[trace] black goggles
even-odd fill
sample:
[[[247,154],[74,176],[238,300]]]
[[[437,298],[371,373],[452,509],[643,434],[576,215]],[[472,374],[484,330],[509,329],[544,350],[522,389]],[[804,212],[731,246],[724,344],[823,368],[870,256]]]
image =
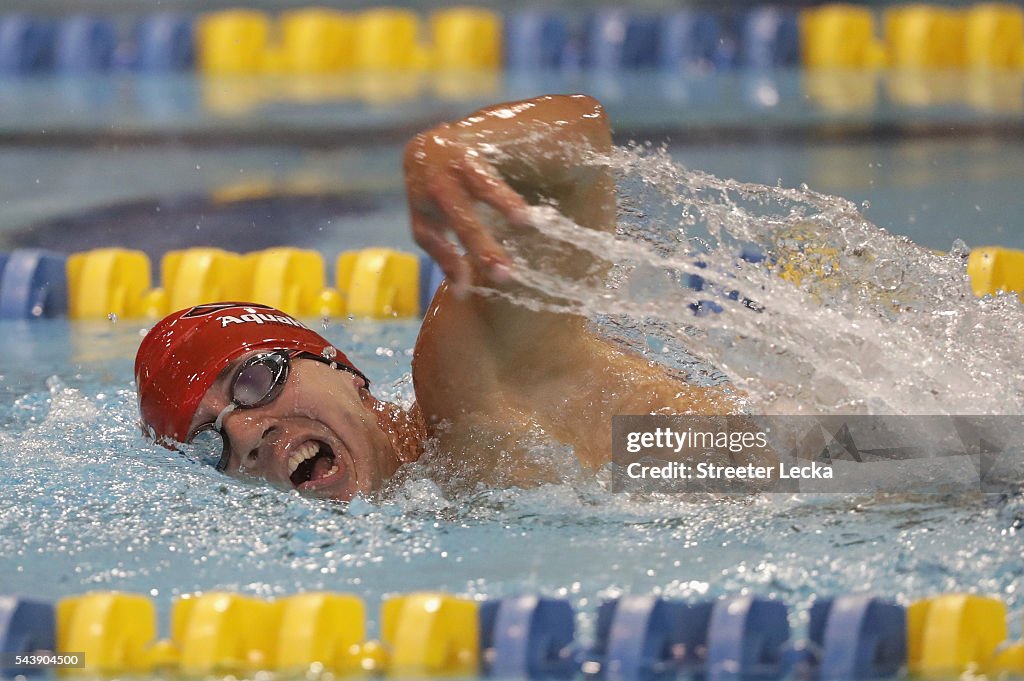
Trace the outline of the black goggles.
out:
[[[229,440],[222,426],[224,417],[236,409],[249,409],[261,407],[274,401],[282,391],[289,373],[291,361],[295,359],[307,359],[326,364],[332,368],[352,373],[362,378],[368,387],[370,381],[358,370],[323,356],[303,351],[282,350],[258,353],[246,359],[236,371],[229,387],[231,404],[222,411],[214,422],[199,427],[187,440],[185,451],[199,461],[211,465],[218,471],[226,470],[231,453]]]

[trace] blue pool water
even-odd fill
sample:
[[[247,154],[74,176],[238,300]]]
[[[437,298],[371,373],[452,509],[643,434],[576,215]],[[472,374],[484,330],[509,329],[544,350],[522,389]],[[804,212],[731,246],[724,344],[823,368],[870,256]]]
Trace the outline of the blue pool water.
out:
[[[1024,500],[1019,493],[944,496],[768,495],[730,501],[681,498],[639,498],[611,492],[606,477],[578,472],[571,453],[549,442],[537,443],[536,457],[557,472],[562,482],[529,489],[445,490],[429,461],[409,467],[383,498],[359,499],[345,507],[232,481],[143,439],[138,429],[131,362],[147,323],[125,320],[87,324],[48,320],[0,326],[0,591],[62,597],[97,588],[148,593],[165,616],[175,595],[220,588],[268,597],[318,589],[350,591],[365,597],[375,633],[376,605],[384,594],[436,588],[477,598],[528,592],[564,596],[576,606],[583,639],[591,635],[597,603],[620,593],[655,593],[692,600],[742,593],[776,596],[790,604],[794,626],[801,627],[814,596],[869,590],[906,602],[943,592],[964,591],[999,595],[1012,611],[1011,632],[1019,636],[1024,572],[1020,566]],[[152,236],[100,219],[112,207],[138,201],[170,221],[182,196],[213,195],[221,201],[307,192],[359,198],[359,210],[335,206],[305,232],[300,224],[280,227],[280,243],[315,248],[332,258],[340,249],[382,244],[409,249],[399,172],[400,143],[322,149],[273,144],[251,144],[212,149],[182,145],[81,147],[14,145],[0,153],[0,235],[7,245],[27,245],[61,219],[96,212],[88,228],[96,245],[147,246]],[[970,246],[993,244],[1024,247],[1021,213],[1024,142],[977,134],[900,139],[677,141],[670,145],[671,156],[688,166],[749,182],[811,188],[851,198],[869,220],[928,248],[947,250],[958,236]],[[382,397],[409,404],[412,398],[409,363],[418,323],[332,320],[323,332],[369,373]],[[199,220],[182,242],[209,240],[209,224]],[[944,274],[957,270],[948,260],[926,261]],[[1013,347],[1008,339],[990,337],[990,348]],[[940,338],[921,352],[941,350]],[[827,358],[828,347],[818,347],[816,358]]]

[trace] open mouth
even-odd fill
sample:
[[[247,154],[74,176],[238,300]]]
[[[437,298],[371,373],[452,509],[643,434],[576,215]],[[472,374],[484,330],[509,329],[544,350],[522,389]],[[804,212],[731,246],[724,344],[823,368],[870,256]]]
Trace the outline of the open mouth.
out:
[[[332,450],[326,443],[315,440],[309,440],[290,454],[288,462],[291,482],[297,488],[307,483],[316,482],[327,479],[341,472],[341,462]]]

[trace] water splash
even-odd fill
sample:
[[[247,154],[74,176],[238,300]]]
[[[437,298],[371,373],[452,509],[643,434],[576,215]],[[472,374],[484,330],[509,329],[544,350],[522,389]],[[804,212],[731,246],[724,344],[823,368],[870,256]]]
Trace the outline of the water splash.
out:
[[[616,150],[607,160],[618,173],[620,211],[617,235],[584,230],[549,207],[533,208],[533,221],[549,242],[540,265],[533,270],[517,257],[519,280],[548,293],[556,302],[518,299],[523,305],[579,313],[605,322],[649,355],[664,359],[666,344],[703,361],[683,361],[684,368],[712,367],[726,373],[766,413],[951,414],[1018,414],[1024,407],[1024,309],[1014,294],[977,299],[971,293],[966,272],[966,250],[960,241],[947,253],[932,252],[870,223],[852,202],[806,189],[781,188],[722,179],[678,165],[662,148],[636,147]],[[582,251],[614,270],[603,286],[560,278],[552,264]],[[685,286],[694,281],[702,287],[699,292]],[[651,334],[659,352],[651,352]]]

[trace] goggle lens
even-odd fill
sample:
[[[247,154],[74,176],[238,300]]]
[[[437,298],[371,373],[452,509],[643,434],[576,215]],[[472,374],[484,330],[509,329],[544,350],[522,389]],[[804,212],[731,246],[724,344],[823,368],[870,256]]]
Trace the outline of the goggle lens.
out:
[[[232,385],[231,397],[234,403],[240,407],[251,408],[270,402],[275,396],[287,367],[287,358],[277,354],[270,354],[257,356],[248,362],[241,368]]]
[[[196,461],[212,466],[219,471],[225,470],[227,466],[227,458],[228,449],[221,433],[210,424],[196,432],[187,444],[183,446],[184,453]]]

